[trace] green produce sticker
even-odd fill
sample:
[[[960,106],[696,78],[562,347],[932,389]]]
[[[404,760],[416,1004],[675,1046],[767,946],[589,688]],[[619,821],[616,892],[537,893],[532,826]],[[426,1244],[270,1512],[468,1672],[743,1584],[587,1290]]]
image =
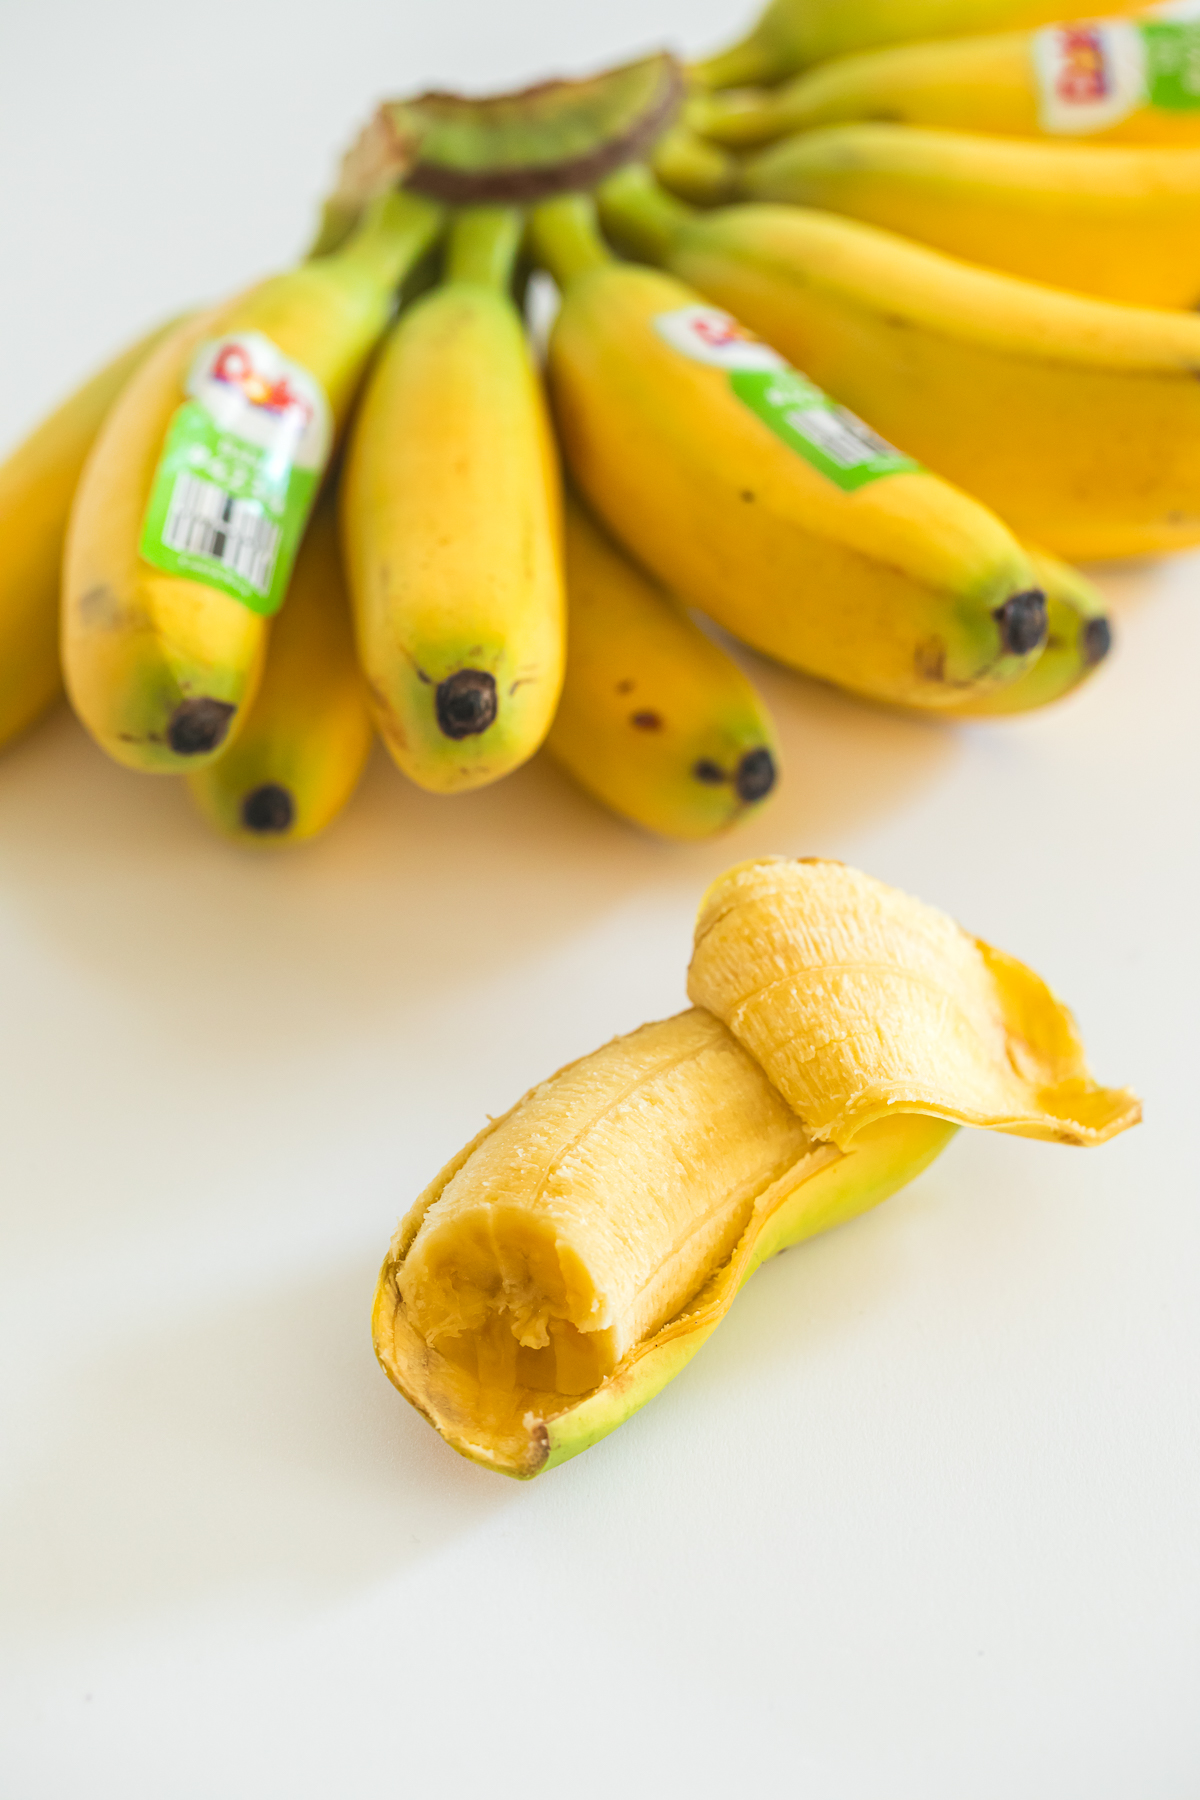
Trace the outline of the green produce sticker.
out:
[[[1172,112],[1200,109],[1200,18],[1156,19],[1145,22],[1113,20],[1051,26],[1035,33],[1032,42],[1042,128],[1050,133],[1084,135],[1109,129],[1144,106]]]
[[[825,393],[721,309],[705,305],[693,305],[656,316],[653,322],[658,335],[678,351],[694,360],[725,370],[733,393],[784,443],[844,492],[851,492],[890,474],[920,471],[920,465],[882,439],[852,413],[831,400]]]
[[[259,332],[243,332],[205,343],[197,354],[186,384],[187,398],[173,416],[151,490],[140,543],[141,556],[160,569],[214,586],[263,615],[274,614],[284,601],[293,563],[331,447],[329,403],[318,382]]]
[[[1185,111],[1200,109],[1200,22],[1178,23],[1155,22],[1143,24],[1140,28],[1146,51],[1146,87],[1150,105],[1164,110]]]

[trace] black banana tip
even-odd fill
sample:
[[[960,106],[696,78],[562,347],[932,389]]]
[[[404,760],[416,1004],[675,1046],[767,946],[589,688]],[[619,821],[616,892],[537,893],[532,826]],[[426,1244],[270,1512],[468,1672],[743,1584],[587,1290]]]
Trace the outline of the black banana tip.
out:
[[[1102,616],[1089,619],[1083,629],[1081,636],[1082,653],[1085,664],[1090,667],[1098,664],[1106,658],[1112,647],[1113,636],[1110,624],[1107,618]]]
[[[999,628],[1004,653],[1021,656],[1029,654],[1045,641],[1047,633],[1047,612],[1045,595],[1041,590],[1031,589],[1012,596],[992,613]]]
[[[463,668],[438,684],[435,697],[437,722],[442,733],[453,740],[459,740],[485,732],[496,719],[498,706],[495,680],[489,672]]]
[[[281,834],[290,829],[295,820],[295,803],[288,789],[279,784],[267,783],[253,790],[244,797],[241,809],[242,822],[246,829],[258,835]]]
[[[177,755],[188,756],[208,753],[219,747],[227,735],[236,708],[231,704],[207,697],[198,697],[181,702],[170,719],[167,730],[169,746]]]
[[[777,773],[775,762],[769,750],[762,748],[744,754],[739,764],[735,784],[738,795],[745,803],[759,802],[770,793],[776,783]]]

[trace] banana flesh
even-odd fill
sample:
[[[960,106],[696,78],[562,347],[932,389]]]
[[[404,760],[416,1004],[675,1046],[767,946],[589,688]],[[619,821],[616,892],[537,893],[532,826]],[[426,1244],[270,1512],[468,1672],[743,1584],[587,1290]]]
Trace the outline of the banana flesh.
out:
[[[565,512],[569,650],[563,694],[546,744],[550,755],[603,804],[649,830],[682,840],[706,837],[731,826],[759,808],[775,787],[780,758],[773,726],[763,702],[742,670],[629,558],[572,497]]]
[[[872,698],[937,708],[969,690],[1012,680],[1033,662],[1044,638],[1044,606],[1022,548],[987,509],[898,455],[844,414],[788,416],[858,446],[836,454],[867,463],[869,479],[853,489],[844,473],[772,427],[737,386],[743,361],[759,370],[767,407],[790,393],[830,404],[726,314],[704,309],[694,288],[651,270],[606,261],[599,259],[569,279],[549,346],[548,373],[564,453],[576,481],[598,514],[668,588],[768,655]],[[546,260],[563,262],[564,225],[582,229],[586,217],[575,202],[554,202],[534,215],[535,245]]]
[[[798,207],[757,204],[692,216],[659,252],[673,272],[753,328],[883,435],[949,480],[962,483],[1024,537],[1065,558],[1086,561],[1161,553],[1200,543],[1200,318],[1082,297],[972,266],[868,224]]]
[[[1041,980],[1020,963],[965,933],[943,913],[836,862],[774,859],[742,864],[719,878],[702,900],[688,985],[689,997],[724,1020],[819,1139],[847,1147],[861,1128],[900,1110],[916,1110],[961,1123],[1078,1145],[1100,1144],[1138,1121],[1141,1107],[1128,1091],[1101,1088],[1090,1078],[1074,1020]]]
[[[469,209],[455,228],[460,246],[470,248],[472,230],[500,256],[499,269],[451,268],[447,283],[400,316],[375,366],[354,426],[342,490],[342,532],[359,646],[379,732],[403,773],[428,790],[451,793],[479,787],[509,773],[536,752],[550,726],[562,683],[565,646],[559,475],[544,399],[520,318],[506,288],[520,222],[492,209]]]
[[[262,682],[234,744],[216,761],[187,777],[194,801],[215,828],[230,839],[244,844],[274,846],[305,841],[326,828],[348,803],[366,765],[374,737],[365,685],[357,660],[337,541],[336,511],[330,497],[318,506],[301,546],[286,603],[272,629]]]
[[[380,1276],[372,1322],[377,1355],[393,1382],[459,1452],[502,1473],[526,1478],[589,1447],[662,1389],[723,1319],[736,1292],[765,1257],[873,1206],[926,1166],[962,1122],[1079,1144],[1099,1142],[1138,1121],[1137,1101],[1091,1083],[1071,1018],[1028,969],[968,937],[939,913],[837,864],[772,860],[735,867],[704,896],[688,986],[695,1009],[617,1040],[536,1087],[452,1160],[401,1222]]]
[[[59,599],[63,546],[71,503],[87,455],[108,411],[132,375],[175,321],[152,332],[111,361],[42,422],[0,466],[0,532],[5,550],[0,569],[0,747],[34,723],[62,691],[59,647]]]
[[[891,230],[963,259],[1070,290],[1145,307],[1194,309],[1200,300],[1200,149],[1127,148],[1011,141],[943,130],[875,123],[834,126],[793,137],[750,159],[742,170],[741,191],[746,198],[822,208]]]

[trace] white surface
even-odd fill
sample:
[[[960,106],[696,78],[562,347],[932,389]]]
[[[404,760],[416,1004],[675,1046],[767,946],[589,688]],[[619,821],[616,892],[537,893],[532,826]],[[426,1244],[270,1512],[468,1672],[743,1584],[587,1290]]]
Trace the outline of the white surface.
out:
[[[7,1800],[327,1800],[331,1796],[793,1794],[821,1800],[1187,1800],[1200,1792],[1196,1395],[1200,1351],[1195,1073],[1200,564],[1115,579],[1121,653],[1080,700],[1040,720],[955,731],[881,714],[762,668],[788,750],[788,787],[769,816],[729,844],[682,851],[641,839],[593,809],[545,765],[456,803],[416,794],[380,759],[351,815],[310,852],[260,861],[210,840],[177,787],[110,767],[63,714],[0,762],[0,1393],[2,1397],[0,1794]],[[837,855],[933,900],[1046,975],[1077,1009],[1099,1074],[1146,1094],[1147,1126],[1094,1154],[965,1133],[927,1177],[876,1214],[763,1270],[716,1339],[662,1397],[601,1447],[527,1487],[461,1463],[389,1388],[373,1363],[366,1320],[375,1270],[398,1212],[451,1151],[531,1082],[612,1034],[681,1006],[692,911],[704,883],[730,859],[768,850]],[[0,77],[5,263],[0,434],[10,440],[99,356],[162,313],[286,259],[301,241],[334,153],[375,94],[428,81],[494,85],[677,38],[700,50],[732,22],[724,0],[542,4],[141,5],[76,3],[9,14]]]

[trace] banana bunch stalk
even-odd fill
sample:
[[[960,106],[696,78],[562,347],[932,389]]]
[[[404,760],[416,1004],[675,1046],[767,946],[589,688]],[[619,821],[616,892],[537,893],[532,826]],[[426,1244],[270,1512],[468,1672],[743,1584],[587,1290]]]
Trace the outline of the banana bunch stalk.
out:
[[[722,1321],[737,1291],[766,1257],[875,1206],[927,1167],[962,1124],[1077,1145],[1098,1145],[1139,1121],[1136,1098],[1093,1082],[1071,1016],[1031,970],[967,934],[941,913],[837,863],[770,859],[733,868],[702,899],[688,986],[694,1009],[619,1039],[538,1085],[448,1164],[402,1220],[382,1268],[372,1317],[376,1350],[387,1376],[461,1454],[499,1472],[526,1479],[588,1448],[658,1393]]]

